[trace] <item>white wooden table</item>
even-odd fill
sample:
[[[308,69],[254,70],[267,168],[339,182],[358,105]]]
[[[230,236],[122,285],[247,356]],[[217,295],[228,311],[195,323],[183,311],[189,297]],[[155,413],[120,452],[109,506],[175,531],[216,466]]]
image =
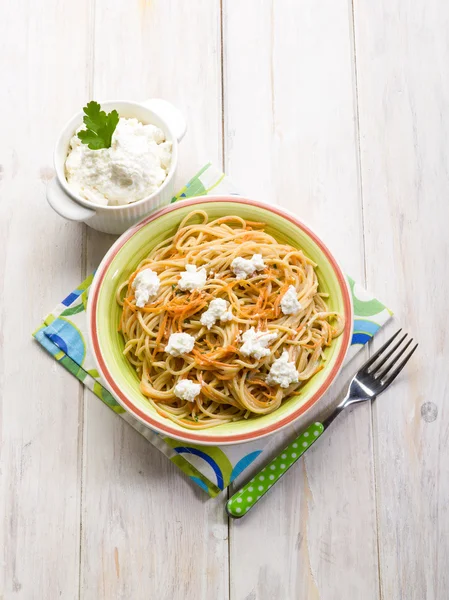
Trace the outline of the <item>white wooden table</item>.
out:
[[[449,324],[447,302],[449,295],[449,3],[445,0],[356,0],[246,0],[42,0],[38,2],[3,0],[0,26],[1,126],[0,145],[0,399],[1,403],[0,600],[298,600],[443,600],[449,597]],[[178,104],[188,118],[189,130],[181,148],[179,185],[209,159],[225,169],[248,195],[289,207],[321,233],[349,272],[395,310],[397,322],[417,336],[421,346],[406,374],[374,406],[364,405],[345,415],[252,513],[239,522],[228,522],[223,512],[224,496],[209,501],[177,468],[86,390],[31,341],[30,334],[44,314],[96,266],[113,239],[60,218],[45,204],[45,185],[53,175],[52,152],[56,136],[67,119],[89,99],[144,99],[157,95]],[[376,343],[394,330],[391,324]]]

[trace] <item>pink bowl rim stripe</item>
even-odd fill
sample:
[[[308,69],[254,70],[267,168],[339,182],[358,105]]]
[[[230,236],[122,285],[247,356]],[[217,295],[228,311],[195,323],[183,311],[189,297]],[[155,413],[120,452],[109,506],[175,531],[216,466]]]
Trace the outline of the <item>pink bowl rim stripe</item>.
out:
[[[134,234],[147,224],[166,214],[187,206],[208,203],[230,203],[250,205],[272,212],[288,220],[307,234],[317,245],[331,264],[339,283],[343,299],[346,324],[352,319],[352,302],[346,278],[336,260],[327,247],[315,233],[290,213],[278,207],[240,196],[200,196],[195,198],[178,201],[153,213],[128,230],[117,240],[106,254],[95,275],[89,299],[89,307],[88,324],[93,354],[100,371],[112,392],[125,409],[149,427],[176,439],[207,445],[221,445],[254,441],[276,432],[292,423],[301,416],[323,396],[337,376],[343,364],[350,343],[352,327],[346,325],[340,350],[334,365],[321,385],[308,401],[286,417],[254,432],[217,436],[205,436],[199,431],[190,430],[180,431],[171,427],[168,418],[166,424],[155,420],[133,404],[116,383],[106,364],[101,352],[96,323],[96,317],[100,288],[111,263],[119,251]]]

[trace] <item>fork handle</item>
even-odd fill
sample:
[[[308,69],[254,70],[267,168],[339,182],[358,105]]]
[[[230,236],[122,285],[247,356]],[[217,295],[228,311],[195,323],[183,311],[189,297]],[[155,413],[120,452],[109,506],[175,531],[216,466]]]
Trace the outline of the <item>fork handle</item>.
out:
[[[289,445],[275,458],[269,463],[251,480],[229,499],[226,505],[226,510],[229,516],[235,518],[239,518],[246,514],[268,491],[306,451],[321,435],[325,429],[322,423],[316,422],[311,425]]]

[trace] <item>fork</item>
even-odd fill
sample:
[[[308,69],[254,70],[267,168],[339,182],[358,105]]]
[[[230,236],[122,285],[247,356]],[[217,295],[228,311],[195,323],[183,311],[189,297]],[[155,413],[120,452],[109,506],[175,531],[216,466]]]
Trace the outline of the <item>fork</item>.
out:
[[[386,390],[399,374],[419,345],[417,343],[413,347],[399,363],[401,358],[413,342],[413,338],[409,339],[406,344],[402,346],[407,337],[406,333],[390,348],[392,343],[403,330],[399,329],[358,371],[351,381],[346,395],[329,416],[322,422],[316,422],[312,424],[252,479],[227,501],[226,510],[230,517],[239,518],[245,515],[313,444],[331,424],[340,413],[347,407],[364,401],[373,400],[380,394]],[[402,345],[401,349],[394,354]]]

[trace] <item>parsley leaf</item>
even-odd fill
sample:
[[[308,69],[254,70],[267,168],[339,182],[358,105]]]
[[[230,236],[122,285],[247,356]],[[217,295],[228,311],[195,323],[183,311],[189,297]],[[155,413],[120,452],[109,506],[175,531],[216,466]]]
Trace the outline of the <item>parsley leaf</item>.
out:
[[[107,114],[101,110],[100,104],[94,101],[90,101],[83,109],[85,115],[83,119],[86,129],[78,132],[77,136],[83,143],[87,144],[90,149],[95,150],[111,147],[112,136],[119,121],[118,111],[114,110]]]

